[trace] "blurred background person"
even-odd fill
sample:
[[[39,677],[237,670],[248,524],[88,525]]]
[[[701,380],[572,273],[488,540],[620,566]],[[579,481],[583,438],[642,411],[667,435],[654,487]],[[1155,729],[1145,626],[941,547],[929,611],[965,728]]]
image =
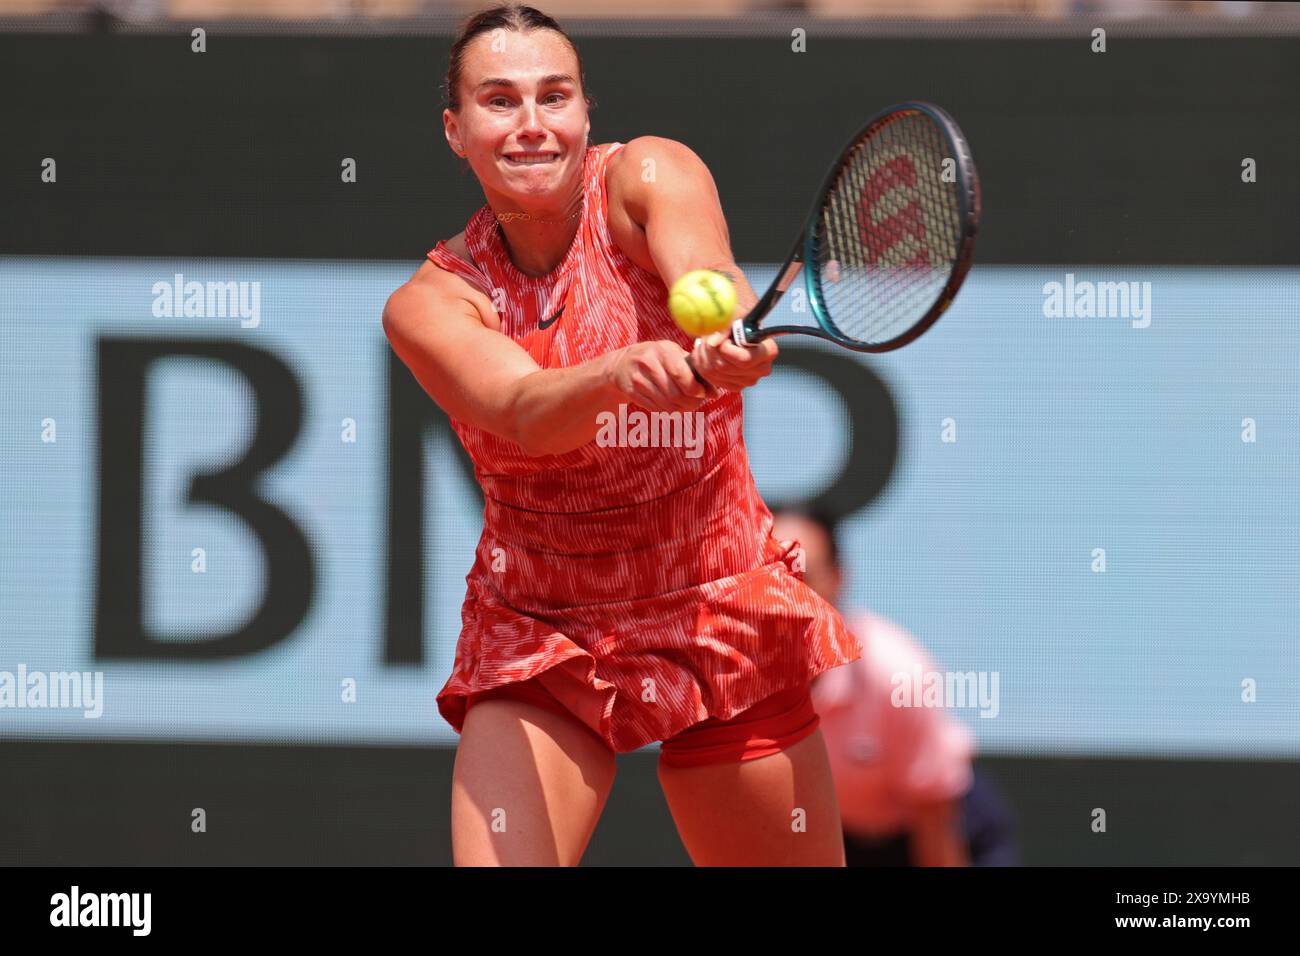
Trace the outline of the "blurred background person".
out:
[[[843,825],[847,866],[1004,866],[1020,864],[1012,814],[991,780],[973,767],[974,737],[970,730],[941,707],[892,705],[895,674],[928,673],[937,669],[919,643],[895,622],[865,609],[840,605],[844,577],[833,518],[808,504],[777,511],[772,534],[780,540],[797,539],[805,551],[805,582],[839,610],[863,648],[862,658],[820,674],[812,683],[812,694],[830,758]]]

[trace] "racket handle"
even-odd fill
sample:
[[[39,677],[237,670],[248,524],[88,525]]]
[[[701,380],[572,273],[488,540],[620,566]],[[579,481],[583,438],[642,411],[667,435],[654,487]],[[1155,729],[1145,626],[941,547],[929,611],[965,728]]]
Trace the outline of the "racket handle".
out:
[[[745,324],[746,319],[742,318],[734,321],[731,326],[731,336],[732,340],[736,345],[751,348],[757,347],[758,343],[750,341],[747,336]]]
[[[687,353],[685,357],[686,362],[696,380],[705,388],[707,392],[712,393],[715,391],[714,386],[701,376],[693,363],[691,354]]]

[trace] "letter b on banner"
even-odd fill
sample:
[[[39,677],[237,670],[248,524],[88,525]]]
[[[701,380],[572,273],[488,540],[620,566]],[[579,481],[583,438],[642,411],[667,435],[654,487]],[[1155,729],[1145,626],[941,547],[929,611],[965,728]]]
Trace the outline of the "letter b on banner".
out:
[[[238,656],[264,649],[291,634],[305,618],[316,586],[313,554],[301,529],[284,511],[260,497],[255,489],[259,477],[288,451],[298,436],[304,414],[301,386],[291,369],[269,352],[227,340],[131,338],[101,338],[98,344],[99,486],[94,649],[100,659],[211,659]],[[185,502],[209,504],[243,521],[261,543],[267,575],[262,603],[249,621],[227,633],[168,641],[146,631],[143,612],[144,438],[148,413],[146,380],[153,363],[172,357],[187,357],[222,363],[242,373],[253,388],[256,419],[254,437],[244,457],[220,469],[191,476]]]

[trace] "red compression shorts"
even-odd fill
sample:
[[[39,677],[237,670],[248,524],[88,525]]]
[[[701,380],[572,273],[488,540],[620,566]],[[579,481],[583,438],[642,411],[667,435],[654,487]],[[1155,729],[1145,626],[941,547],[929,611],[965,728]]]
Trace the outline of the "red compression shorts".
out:
[[[819,727],[819,718],[813,706],[808,685],[804,684],[772,695],[726,721],[710,718],[689,727],[661,743],[660,763],[670,767],[690,767],[750,760],[781,752],[812,734]],[[575,720],[574,715],[534,678],[470,695],[467,701],[466,712],[477,702],[486,699],[509,699],[529,702]]]

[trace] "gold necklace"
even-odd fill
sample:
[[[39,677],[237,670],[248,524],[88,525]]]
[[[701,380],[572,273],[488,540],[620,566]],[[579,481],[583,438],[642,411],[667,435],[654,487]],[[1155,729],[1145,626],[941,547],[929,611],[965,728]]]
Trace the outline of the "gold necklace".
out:
[[[517,221],[528,221],[546,224],[561,224],[569,222],[581,215],[584,206],[580,205],[578,209],[563,220],[548,220],[536,218],[527,213],[513,212],[495,213],[496,220],[501,223]]]

